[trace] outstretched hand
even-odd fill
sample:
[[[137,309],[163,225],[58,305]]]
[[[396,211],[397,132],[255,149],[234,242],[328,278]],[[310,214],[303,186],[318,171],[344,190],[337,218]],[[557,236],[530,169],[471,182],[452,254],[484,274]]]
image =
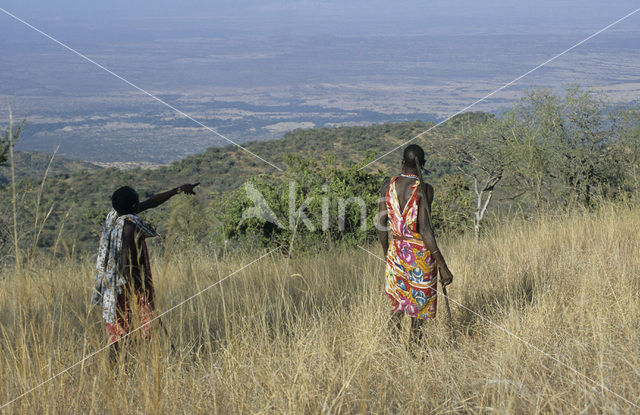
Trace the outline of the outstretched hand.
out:
[[[191,195],[195,195],[194,188],[200,184],[199,181],[198,183],[192,184],[184,184],[180,186],[179,186],[178,190],[186,194]]]

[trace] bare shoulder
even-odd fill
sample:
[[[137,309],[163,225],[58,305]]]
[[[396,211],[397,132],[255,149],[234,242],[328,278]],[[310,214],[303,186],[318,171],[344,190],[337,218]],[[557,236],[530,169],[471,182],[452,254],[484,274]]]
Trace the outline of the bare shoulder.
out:
[[[427,198],[427,201],[430,205],[433,200],[434,193],[434,189],[432,185],[431,184],[427,182],[423,182],[422,185]],[[422,196],[420,193],[418,196],[420,199]]]
[[[123,222],[124,222],[123,229],[125,228],[129,228],[134,229],[137,227],[134,221],[129,218],[125,218]]]
[[[380,193],[383,197],[386,196],[387,191],[389,187],[391,180],[392,179],[388,178],[382,184],[380,188]]]
[[[429,195],[433,195],[434,191],[434,189],[432,185],[430,183],[426,182],[424,184],[426,188],[428,196]]]

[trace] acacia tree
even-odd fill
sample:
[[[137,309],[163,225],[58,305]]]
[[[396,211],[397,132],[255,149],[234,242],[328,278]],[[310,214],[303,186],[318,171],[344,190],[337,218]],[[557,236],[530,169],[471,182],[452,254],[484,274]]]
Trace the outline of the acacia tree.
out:
[[[564,174],[564,179],[572,194],[574,200],[587,206],[592,206],[594,196],[613,197],[621,185],[623,176],[620,163],[616,156],[614,144],[616,139],[617,131],[615,120],[615,115],[610,112],[602,95],[581,89],[577,87],[569,87],[564,99],[565,113],[562,138],[564,146],[563,153],[564,163],[559,166]]]
[[[634,193],[636,197],[640,197],[640,110],[636,108],[623,109],[617,118],[618,122],[619,136],[617,153],[624,164],[624,169],[626,173],[626,185],[630,191]]]
[[[623,173],[615,149],[617,130],[614,114],[610,113],[602,95],[573,86],[568,88],[562,97],[555,96],[549,89],[530,90],[510,113],[505,116],[505,122],[508,127],[507,142],[507,154],[514,168],[515,176],[523,190],[531,194],[538,212],[544,202],[568,205],[575,202],[590,207],[597,196],[611,197],[621,188]]]
[[[558,135],[557,130],[561,122],[562,105],[550,90],[529,91],[512,111],[506,113],[504,117],[505,135],[505,157],[512,168],[514,184],[518,190],[525,193],[532,199],[535,210],[539,213],[544,202],[550,199],[555,191],[549,182],[553,175],[552,166],[559,162],[559,149],[556,142],[553,138]]]
[[[489,206],[492,200],[497,185],[503,181],[507,167],[507,160],[504,155],[505,147],[504,127],[502,122],[490,114],[467,113],[455,118],[461,129],[461,134],[445,137],[433,142],[429,149],[441,157],[455,161],[455,166],[471,183],[475,200],[475,207],[473,208],[474,234],[477,241]]]

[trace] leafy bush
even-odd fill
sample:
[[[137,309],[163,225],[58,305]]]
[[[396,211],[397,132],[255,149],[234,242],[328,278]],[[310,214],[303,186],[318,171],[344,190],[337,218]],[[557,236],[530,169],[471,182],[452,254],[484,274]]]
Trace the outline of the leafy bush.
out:
[[[334,167],[334,159],[325,159],[323,163],[296,155],[289,155],[286,160],[288,168],[285,175],[278,177],[263,175],[254,176],[241,188],[234,191],[229,199],[224,202],[227,206],[223,219],[224,237],[270,246],[301,244],[308,246],[339,241],[351,245],[363,243],[376,237],[374,222],[378,207],[379,190],[383,179],[383,175],[367,173],[359,168],[370,161],[372,157],[343,169]]]

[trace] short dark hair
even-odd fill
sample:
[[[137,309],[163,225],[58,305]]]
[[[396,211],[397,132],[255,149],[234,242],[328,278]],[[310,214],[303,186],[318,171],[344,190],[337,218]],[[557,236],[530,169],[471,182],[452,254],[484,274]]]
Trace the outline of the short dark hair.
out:
[[[404,149],[403,159],[406,167],[411,168],[416,168],[416,159],[421,167],[425,164],[425,154],[423,149],[419,145],[415,144],[411,144]]]
[[[132,187],[128,186],[123,186],[118,189],[112,194],[111,199],[113,208],[121,215],[127,214],[131,214],[135,213],[135,206],[139,201],[139,197],[136,191]]]

